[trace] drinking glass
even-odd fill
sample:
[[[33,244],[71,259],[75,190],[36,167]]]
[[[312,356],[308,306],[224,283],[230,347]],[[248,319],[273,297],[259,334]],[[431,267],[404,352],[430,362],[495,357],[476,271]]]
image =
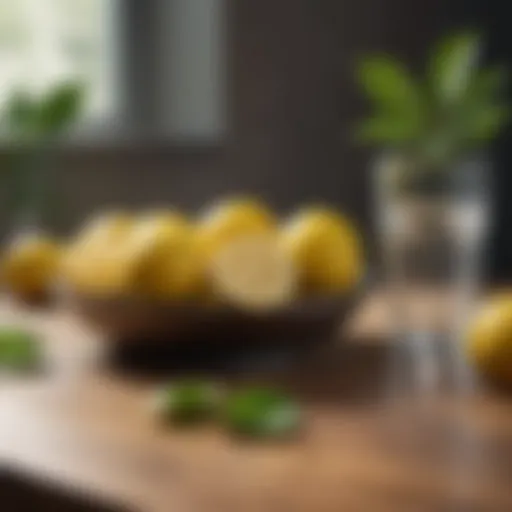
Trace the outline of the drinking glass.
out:
[[[491,218],[489,166],[484,158],[472,158],[454,164],[434,167],[421,165],[412,158],[394,154],[382,156],[375,165],[376,225],[380,243],[381,265],[386,296],[392,317],[394,336],[399,345],[393,369],[394,376],[405,371],[407,359],[413,363],[408,367],[416,383],[424,390],[439,381],[442,369],[448,365],[448,373],[457,384],[469,385],[471,377],[464,359],[462,345],[466,326],[475,305],[483,268],[485,242]]]

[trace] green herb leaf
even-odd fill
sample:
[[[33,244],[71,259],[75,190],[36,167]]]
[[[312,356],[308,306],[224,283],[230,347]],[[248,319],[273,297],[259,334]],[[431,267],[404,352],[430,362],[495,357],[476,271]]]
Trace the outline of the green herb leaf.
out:
[[[461,32],[443,39],[435,49],[432,55],[429,69],[430,81],[434,96],[442,104],[452,104],[461,101],[465,95],[476,72],[481,49],[481,39],[477,34],[469,32]]]
[[[57,135],[67,128],[75,121],[80,112],[83,105],[84,95],[84,90],[81,84],[67,83],[57,87],[49,93],[47,97],[42,100],[39,112],[39,126],[43,135]]]
[[[301,422],[301,412],[297,402],[275,390],[264,388],[253,388],[238,392],[229,397],[225,409],[225,420],[229,429],[236,434],[259,438],[280,438],[291,435],[297,431]]]
[[[37,370],[41,365],[42,356],[40,344],[34,335],[28,332],[14,328],[4,328],[0,330],[0,369],[6,369],[10,371],[24,372]]]
[[[502,128],[510,119],[511,112],[510,108],[500,105],[481,105],[480,108],[476,109],[467,117],[464,129],[467,141],[471,143],[477,143],[486,142],[494,138]]]
[[[185,381],[177,383],[171,384],[167,386],[162,390],[158,392],[155,405],[157,414],[168,421],[184,424],[196,423],[211,418],[215,413],[217,409],[221,395],[219,388],[214,384],[209,382],[195,381]]]
[[[17,91],[12,96],[7,106],[7,117],[10,124],[16,127],[24,127],[31,122],[34,116],[34,112],[35,110],[33,101],[27,93],[21,91]]]
[[[369,97],[375,104],[377,108],[387,111],[406,111],[412,108],[414,110],[422,109],[423,103],[418,85],[405,67],[398,61],[386,55],[367,57],[362,60],[358,67],[357,72],[358,79],[364,90]]]
[[[37,104],[31,97],[29,94],[20,90],[15,92],[6,105],[6,116],[5,120],[11,133],[17,136],[27,137],[27,136],[31,135],[35,126],[38,113],[37,112]]]
[[[358,79],[367,95],[374,104],[376,112],[375,117],[366,122],[360,130],[359,138],[367,141],[388,142],[398,142],[402,136],[405,142],[420,137],[425,130],[428,118],[428,112],[424,96],[420,88],[406,68],[397,61],[387,56],[374,56],[363,59],[358,68]]]
[[[471,84],[466,98],[460,107],[459,118],[460,130],[466,142],[477,143],[487,142],[496,136],[508,120],[510,112],[504,102],[503,98],[508,77],[506,70],[501,67],[492,67],[477,74]]]
[[[480,71],[474,78],[469,88],[467,101],[471,103],[490,102],[494,101],[504,93],[507,84],[509,80],[509,75],[507,70],[501,66],[496,66]]]
[[[478,69],[478,60],[482,44],[479,34],[466,31],[456,33],[444,38],[431,54],[426,80],[418,85],[400,63],[389,57],[372,57],[364,59],[358,69],[358,78],[365,92],[373,102],[374,108],[373,116],[362,123],[357,132],[358,140],[384,146],[390,149],[404,150],[426,168],[434,169],[449,168],[467,152],[478,148],[496,136],[510,118],[507,103],[503,95],[508,78],[506,70],[502,67],[495,66],[482,71]]]
[[[418,124],[402,117],[380,116],[382,117],[373,117],[365,120],[355,129],[356,140],[362,143],[373,143],[378,145],[391,146],[400,145],[415,140],[420,134],[419,128]]]

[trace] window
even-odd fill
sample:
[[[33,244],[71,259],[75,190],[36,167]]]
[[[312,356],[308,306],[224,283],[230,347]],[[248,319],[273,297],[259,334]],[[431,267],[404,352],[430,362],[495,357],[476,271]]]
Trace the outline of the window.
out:
[[[0,0],[0,104],[8,98],[13,89],[21,86],[35,92],[43,90],[56,82],[72,78],[80,78],[88,87],[88,101],[86,107],[87,118],[111,117],[117,109],[115,90],[116,69],[115,54],[115,20],[117,0]]]
[[[223,43],[225,28],[223,23],[224,0],[0,0],[0,106],[14,89],[21,85],[37,92],[63,79],[80,77],[88,86],[87,118],[91,121],[111,121],[124,135],[165,138],[181,142],[199,141],[216,142],[224,131],[224,76]]]

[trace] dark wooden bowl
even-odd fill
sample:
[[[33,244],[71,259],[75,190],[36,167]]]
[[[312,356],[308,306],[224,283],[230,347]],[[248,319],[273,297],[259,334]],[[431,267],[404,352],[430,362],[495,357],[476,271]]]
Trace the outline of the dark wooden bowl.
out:
[[[151,301],[138,298],[119,298],[73,296],[69,298],[69,303],[78,315],[105,334],[116,358],[137,366],[169,366],[169,362],[175,362],[178,367],[186,361],[204,360],[208,365],[218,359],[223,360],[229,355],[246,354],[271,350],[291,349],[295,351],[301,347],[312,346],[331,340],[361,296],[360,291],[347,296],[331,296],[307,298],[282,310],[262,314],[250,313],[224,307]]]

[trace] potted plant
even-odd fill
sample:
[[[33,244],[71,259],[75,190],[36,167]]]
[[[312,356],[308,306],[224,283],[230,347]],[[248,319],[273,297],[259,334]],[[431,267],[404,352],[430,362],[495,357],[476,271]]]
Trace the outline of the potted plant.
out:
[[[38,97],[21,90],[14,92],[7,102],[2,119],[10,150],[11,162],[7,171],[9,198],[10,202],[9,209],[17,229],[37,225],[41,222],[49,207],[48,196],[51,190],[51,159],[56,144],[79,118],[82,112],[84,96],[84,89],[81,83],[65,82],[54,86]]]
[[[373,113],[359,124],[356,134],[359,140],[379,149],[375,168],[377,233],[380,237],[385,281],[394,292],[396,327],[405,338],[419,343],[439,336],[457,338],[471,305],[478,279],[483,246],[489,223],[489,168],[486,150],[508,120],[510,112],[503,96],[507,70],[498,66],[483,68],[478,65],[482,49],[482,38],[476,33],[463,31],[445,37],[431,50],[425,74],[418,78],[397,58],[387,55],[366,56],[359,61],[357,71],[359,84],[373,106]],[[457,309],[450,332],[436,322],[445,315],[445,305],[435,298],[438,291],[443,299],[451,298]]]

